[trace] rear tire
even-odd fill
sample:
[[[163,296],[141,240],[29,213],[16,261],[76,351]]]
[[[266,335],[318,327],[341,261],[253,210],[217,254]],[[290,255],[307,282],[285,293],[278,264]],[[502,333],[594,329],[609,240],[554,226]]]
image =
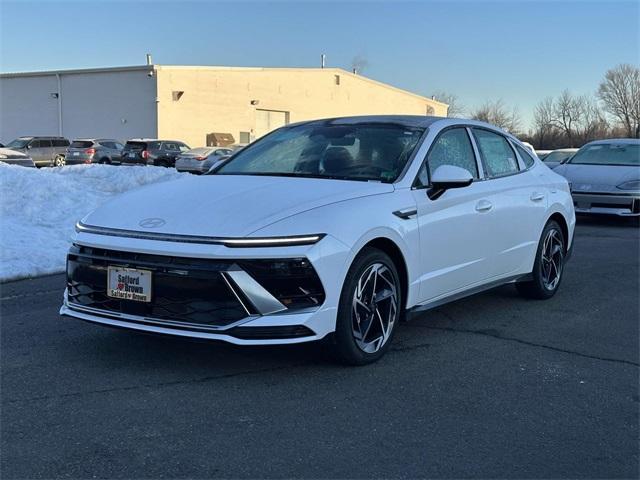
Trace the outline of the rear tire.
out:
[[[533,278],[529,281],[516,283],[516,287],[519,293],[526,298],[545,300],[553,297],[557,291],[560,285],[564,268],[564,263],[566,252],[566,241],[562,230],[558,223],[552,220],[548,222],[543,231],[539,243],[532,273]]]
[[[110,165],[111,163],[111,161],[107,158],[101,158],[98,163],[101,164]]]
[[[62,167],[66,165],[66,160],[64,156],[62,155],[57,155],[54,159],[54,166],[58,167]]]
[[[365,248],[354,260],[345,279],[339,302],[336,323],[336,330],[332,338],[334,354],[340,362],[350,365],[365,365],[376,361],[384,355],[388,349],[400,319],[402,310],[403,294],[396,266],[390,257],[382,251],[374,248]]]

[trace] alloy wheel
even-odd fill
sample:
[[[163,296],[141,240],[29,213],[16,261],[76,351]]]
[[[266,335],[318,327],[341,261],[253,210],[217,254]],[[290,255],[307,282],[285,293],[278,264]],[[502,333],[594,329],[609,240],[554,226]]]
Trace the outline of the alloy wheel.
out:
[[[374,353],[380,350],[389,339],[398,316],[398,289],[394,275],[388,267],[381,263],[374,263],[365,269],[359,279],[353,296],[352,307],[352,332],[356,345],[363,351],[367,353]]]
[[[65,158],[62,156],[58,156],[56,157],[55,158],[55,165],[59,167],[65,166]]]
[[[560,281],[563,267],[563,255],[564,249],[562,237],[559,231],[555,229],[550,229],[544,240],[542,252],[541,264],[542,272],[542,279],[544,286],[547,290],[552,291],[556,288]]]

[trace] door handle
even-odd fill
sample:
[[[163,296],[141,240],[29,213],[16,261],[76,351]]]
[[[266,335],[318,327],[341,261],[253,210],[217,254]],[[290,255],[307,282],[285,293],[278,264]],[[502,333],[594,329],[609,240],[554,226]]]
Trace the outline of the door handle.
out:
[[[486,212],[491,210],[493,206],[492,203],[486,200],[480,200],[476,205],[475,209],[479,212]]]
[[[546,196],[542,193],[538,192],[533,192],[530,197],[531,201],[533,201],[535,202],[543,200],[545,197]]]

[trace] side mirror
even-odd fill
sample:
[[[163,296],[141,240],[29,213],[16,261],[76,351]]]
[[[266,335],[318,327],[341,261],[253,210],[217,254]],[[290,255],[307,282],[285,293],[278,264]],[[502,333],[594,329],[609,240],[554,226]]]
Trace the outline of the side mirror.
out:
[[[30,149],[34,147],[30,144],[25,147],[28,149]]]
[[[427,195],[431,200],[435,200],[441,196],[448,189],[468,187],[473,182],[473,178],[470,172],[463,168],[451,165],[442,165],[436,169],[431,178],[431,187],[427,191]]]

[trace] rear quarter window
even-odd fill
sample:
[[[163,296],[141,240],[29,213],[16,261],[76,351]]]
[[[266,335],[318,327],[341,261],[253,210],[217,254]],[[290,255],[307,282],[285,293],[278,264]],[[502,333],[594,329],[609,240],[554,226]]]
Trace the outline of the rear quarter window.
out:
[[[529,152],[525,149],[516,144],[514,144],[524,164],[527,169],[532,167],[535,163],[535,161]]]

